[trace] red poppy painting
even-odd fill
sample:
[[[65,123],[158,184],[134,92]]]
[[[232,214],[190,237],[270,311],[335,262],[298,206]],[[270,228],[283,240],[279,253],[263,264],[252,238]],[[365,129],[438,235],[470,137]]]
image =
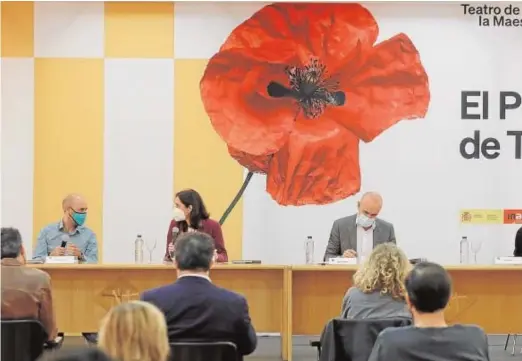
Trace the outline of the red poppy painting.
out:
[[[299,206],[308,204],[323,205],[342,200],[358,192],[361,186],[361,175],[359,161],[359,141],[369,142],[402,120],[424,118],[430,102],[429,82],[418,51],[408,36],[402,33],[376,44],[380,29],[373,15],[363,6],[353,3],[276,3],[264,7],[234,29],[216,54],[210,59],[200,84],[202,101],[214,129],[226,143],[231,156],[252,173],[262,173],[267,175],[267,191],[278,204]]]

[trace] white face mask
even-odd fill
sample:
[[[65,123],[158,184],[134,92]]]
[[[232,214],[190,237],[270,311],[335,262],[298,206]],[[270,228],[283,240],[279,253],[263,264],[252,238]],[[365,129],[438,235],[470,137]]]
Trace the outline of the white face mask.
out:
[[[185,215],[183,211],[176,207],[175,207],[173,211],[173,219],[177,222],[184,221],[185,219]]]
[[[369,228],[373,226],[375,222],[375,218],[371,218],[363,214],[359,214],[357,217],[356,221],[357,225],[358,225],[364,228]]]

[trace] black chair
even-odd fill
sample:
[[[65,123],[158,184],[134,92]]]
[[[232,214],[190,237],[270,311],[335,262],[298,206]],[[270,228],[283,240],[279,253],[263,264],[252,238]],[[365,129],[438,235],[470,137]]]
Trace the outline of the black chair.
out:
[[[367,361],[371,353],[374,344],[380,332],[385,329],[391,327],[402,327],[411,325],[411,319],[405,318],[373,319],[365,319],[357,320],[336,318],[328,322],[321,336],[321,340],[310,341],[310,345],[317,348],[317,357],[319,361],[325,360],[346,361]]]
[[[34,361],[38,359],[45,349],[59,349],[63,343],[63,333],[59,334],[60,338],[60,342],[48,342],[48,336],[42,324],[37,320],[2,320],[1,323],[1,360],[16,361]]]
[[[170,359],[172,361],[239,361],[243,358],[238,354],[236,344],[229,342],[210,342],[192,341],[190,342],[171,342],[170,345],[171,352]]]

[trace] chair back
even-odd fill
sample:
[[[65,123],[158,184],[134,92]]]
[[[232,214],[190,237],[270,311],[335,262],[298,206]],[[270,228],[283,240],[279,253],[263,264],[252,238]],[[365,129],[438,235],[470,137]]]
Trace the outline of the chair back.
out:
[[[45,343],[47,340],[48,336],[44,328],[40,322],[36,320],[1,320],[1,360],[12,361],[34,361],[38,359],[43,352]]]
[[[238,354],[236,345],[231,342],[205,342],[196,341],[192,342],[170,342],[171,355],[170,360],[173,361],[238,361],[242,359]]]
[[[360,320],[346,319],[332,319],[324,330],[330,329],[330,332],[324,332],[321,338],[321,342],[322,348],[320,358],[321,361],[327,360],[346,361],[367,361],[370,355],[376,340],[380,332],[387,328],[394,327],[402,327],[411,325],[411,320],[407,318],[390,318],[386,319],[364,319]]]

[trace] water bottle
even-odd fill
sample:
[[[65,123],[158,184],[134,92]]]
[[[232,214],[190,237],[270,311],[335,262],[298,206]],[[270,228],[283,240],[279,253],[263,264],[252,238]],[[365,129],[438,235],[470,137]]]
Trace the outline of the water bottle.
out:
[[[313,264],[314,262],[314,242],[312,236],[308,236],[305,242],[305,263],[308,264]]]
[[[460,242],[460,263],[463,264],[468,264],[469,262],[469,244],[468,240],[466,236],[463,236]]]
[[[136,264],[140,264],[143,263],[143,250],[144,242],[142,237],[139,233],[135,241],[135,262]]]

